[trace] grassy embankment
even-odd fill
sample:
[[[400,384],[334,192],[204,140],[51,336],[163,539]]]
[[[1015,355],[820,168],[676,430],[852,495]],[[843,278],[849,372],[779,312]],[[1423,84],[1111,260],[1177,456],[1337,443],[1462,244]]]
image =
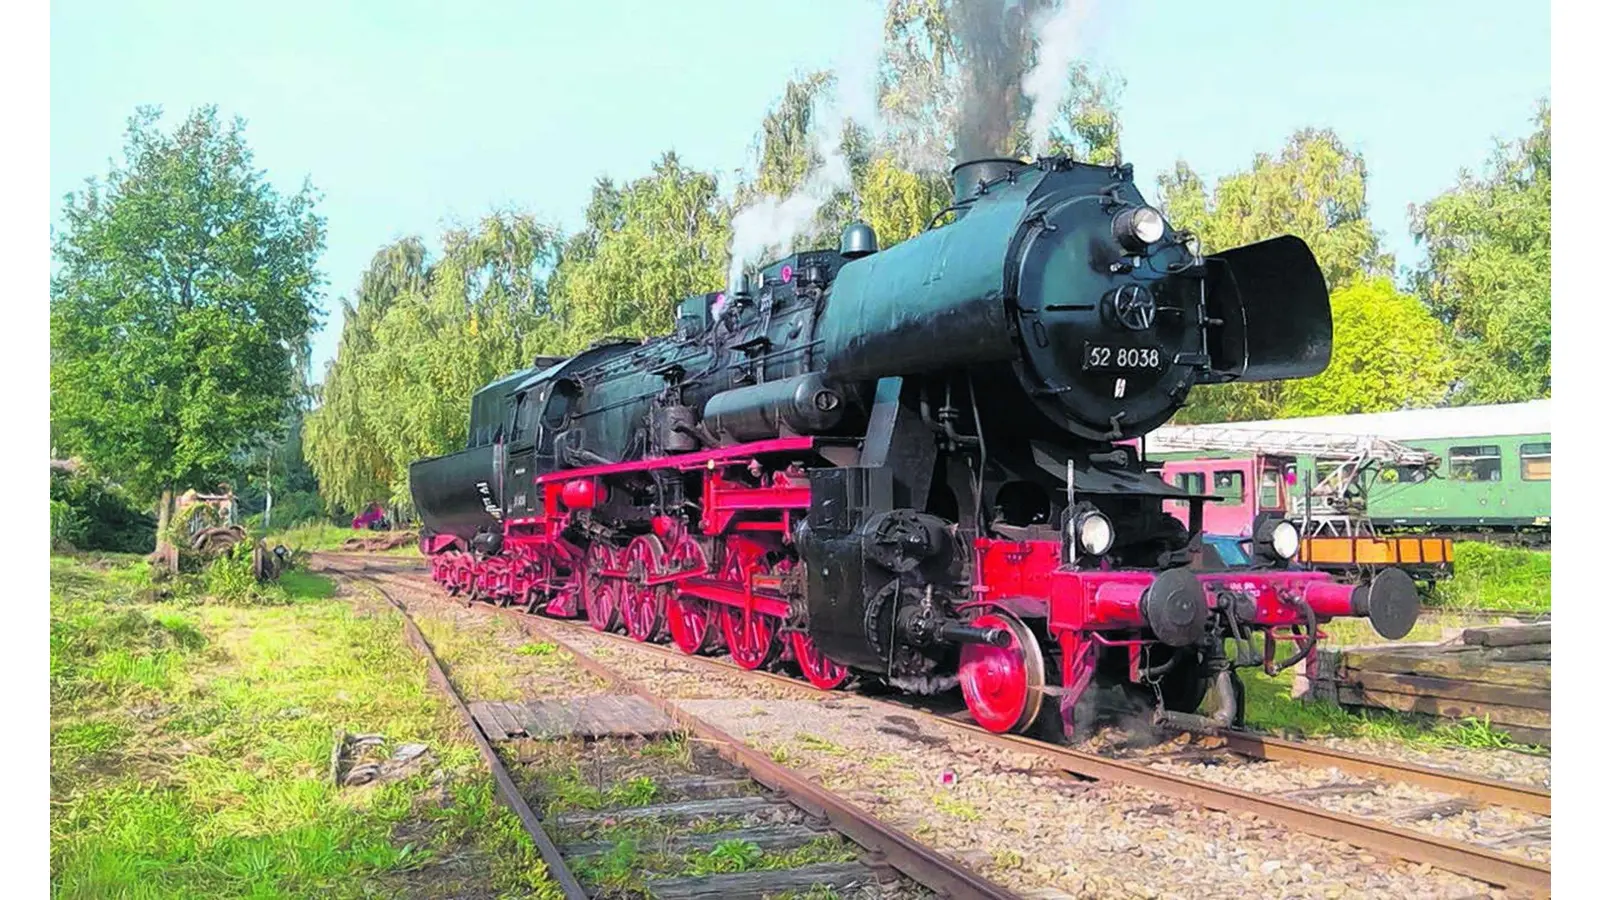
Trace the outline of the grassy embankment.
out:
[[[268,547],[282,545],[298,554],[320,551],[341,551],[345,541],[350,539],[381,538],[390,532],[359,530],[326,522],[312,522],[298,525],[286,530],[267,533],[265,540]],[[414,544],[385,551],[373,551],[379,555],[420,557],[418,547]]]
[[[1549,612],[1551,607],[1551,553],[1544,551],[1474,542],[1457,542],[1455,546],[1455,576],[1438,584],[1435,597],[1426,599],[1430,604],[1450,608],[1500,610],[1511,612]]]
[[[333,598],[333,583],[317,575],[292,571],[274,588],[235,591],[226,576],[188,578],[164,589],[154,586],[137,556],[51,559],[51,859],[53,894],[59,897],[179,897],[560,896],[515,817],[494,802],[492,781],[450,706],[426,684],[424,665],[404,642],[399,618],[387,609]],[[340,789],[329,783],[331,742],[339,731],[385,734],[390,748],[411,741],[427,744],[433,756],[420,773],[395,782]]]

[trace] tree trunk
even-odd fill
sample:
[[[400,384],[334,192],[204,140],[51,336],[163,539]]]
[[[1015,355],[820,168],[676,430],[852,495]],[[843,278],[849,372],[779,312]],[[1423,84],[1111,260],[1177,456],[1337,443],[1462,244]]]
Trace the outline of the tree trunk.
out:
[[[175,574],[178,569],[178,549],[167,542],[167,535],[170,522],[173,502],[172,489],[169,487],[162,490],[158,508],[158,518],[155,550],[151,560],[165,567],[170,572]]]

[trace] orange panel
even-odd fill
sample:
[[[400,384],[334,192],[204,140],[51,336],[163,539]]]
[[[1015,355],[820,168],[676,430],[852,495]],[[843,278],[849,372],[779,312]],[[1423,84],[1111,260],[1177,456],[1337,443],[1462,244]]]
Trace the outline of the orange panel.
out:
[[[1368,564],[1384,564],[1394,562],[1395,553],[1393,547],[1386,542],[1377,540],[1363,539],[1356,542],[1357,556],[1358,562]]]

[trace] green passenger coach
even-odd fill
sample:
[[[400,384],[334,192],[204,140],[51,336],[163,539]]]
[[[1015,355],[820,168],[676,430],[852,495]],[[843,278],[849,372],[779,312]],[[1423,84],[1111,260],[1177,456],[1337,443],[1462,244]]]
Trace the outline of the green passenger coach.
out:
[[[1534,538],[1547,537],[1551,523],[1551,407],[1549,399],[1525,403],[1400,411],[1386,413],[1231,423],[1229,429],[1321,435],[1354,435],[1389,439],[1436,455],[1439,461],[1435,473],[1408,466],[1383,466],[1367,488],[1367,516],[1376,528],[1488,534],[1517,533]],[[1229,457],[1227,452],[1160,452],[1162,429],[1147,437],[1151,461]],[[1333,463],[1305,456],[1297,458],[1295,468],[1303,477]]]

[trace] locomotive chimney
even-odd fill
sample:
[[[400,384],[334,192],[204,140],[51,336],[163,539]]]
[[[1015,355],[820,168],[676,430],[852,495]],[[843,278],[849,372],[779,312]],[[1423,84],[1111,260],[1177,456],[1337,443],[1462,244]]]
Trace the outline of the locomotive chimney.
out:
[[[963,217],[971,201],[976,199],[987,186],[1006,181],[1017,171],[1026,166],[1021,160],[998,158],[969,160],[952,168],[953,187],[953,204],[955,208],[955,218]]]

